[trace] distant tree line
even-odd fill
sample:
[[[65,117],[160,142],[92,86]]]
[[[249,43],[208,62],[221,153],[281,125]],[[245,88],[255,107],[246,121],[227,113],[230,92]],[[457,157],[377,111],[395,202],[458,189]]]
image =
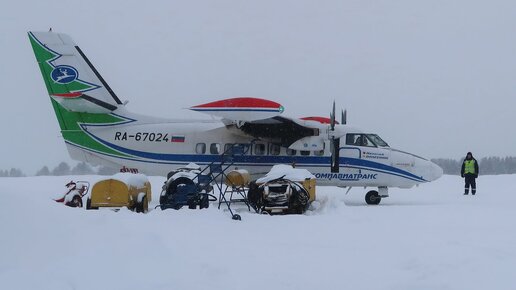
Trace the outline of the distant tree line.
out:
[[[44,166],[39,170],[37,171],[36,176],[53,176],[76,175],[112,175],[119,172],[120,169],[102,166],[94,168],[84,162],[79,163],[72,168],[70,165],[65,162],[61,162],[54,168],[51,171],[48,166]],[[516,174],[516,157],[484,157],[479,160],[480,175]],[[464,159],[450,159],[440,158],[430,160],[443,168],[444,174],[451,175],[460,175],[461,166]],[[22,177],[26,176],[20,169],[12,168],[9,170],[0,170],[0,177]]]
[[[76,175],[112,175],[120,171],[118,169],[103,166],[96,168],[91,167],[91,166],[84,162],[79,163],[72,168],[67,162],[60,162],[57,166],[50,170],[48,166],[44,166],[39,170],[37,171],[36,176],[53,176]],[[27,176],[20,169],[12,168],[9,170],[0,170],[0,177],[22,177]]]
[[[9,169],[11,170],[0,170],[0,177],[24,177],[25,175],[20,169],[14,168]]]
[[[516,174],[516,157],[485,157],[478,160],[479,166],[480,175],[488,175],[511,174]],[[460,175],[461,168],[464,158],[456,160],[457,159],[433,159],[431,160],[442,168],[443,168],[444,174],[453,175]]]

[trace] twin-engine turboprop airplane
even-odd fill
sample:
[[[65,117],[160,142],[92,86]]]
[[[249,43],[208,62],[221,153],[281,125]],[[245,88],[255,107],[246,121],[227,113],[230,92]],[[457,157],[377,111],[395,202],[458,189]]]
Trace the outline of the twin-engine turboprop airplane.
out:
[[[137,115],[129,112],[82,51],[68,35],[49,32],[29,32],[29,38],[42,74],[68,150],[72,158],[98,165],[135,168],[145,173],[162,175],[191,163],[207,165],[220,159],[220,154],[232,144],[248,144],[250,150],[233,158],[234,166],[248,169],[252,175],[265,174],[274,164],[293,164],[297,167],[307,169],[316,176],[318,184],[346,187],[377,187],[378,191],[372,190],[367,193],[366,200],[368,204],[378,204],[382,197],[388,197],[388,187],[408,188],[417,184],[435,180],[443,174],[442,169],[427,159],[392,148],[376,134],[364,132],[358,128],[347,125],[344,113],[340,125],[335,120],[335,104],[330,118],[317,117],[293,118],[282,116],[283,107],[276,102],[254,98],[232,98],[196,106],[189,109],[219,117],[221,120],[171,120]]]

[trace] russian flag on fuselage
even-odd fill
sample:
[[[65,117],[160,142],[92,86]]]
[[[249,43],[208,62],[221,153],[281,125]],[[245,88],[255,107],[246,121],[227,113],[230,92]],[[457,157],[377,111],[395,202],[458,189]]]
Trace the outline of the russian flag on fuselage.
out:
[[[172,135],[170,141],[170,142],[181,143],[185,142],[185,136]]]

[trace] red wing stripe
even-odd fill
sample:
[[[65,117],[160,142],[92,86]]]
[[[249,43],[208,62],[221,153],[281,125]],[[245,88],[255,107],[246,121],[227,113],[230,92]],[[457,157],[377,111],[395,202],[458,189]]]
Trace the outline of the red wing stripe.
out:
[[[280,104],[273,101],[263,99],[243,97],[244,98],[235,98],[222,100],[208,103],[195,106],[192,108],[272,108],[276,109],[282,106]]]

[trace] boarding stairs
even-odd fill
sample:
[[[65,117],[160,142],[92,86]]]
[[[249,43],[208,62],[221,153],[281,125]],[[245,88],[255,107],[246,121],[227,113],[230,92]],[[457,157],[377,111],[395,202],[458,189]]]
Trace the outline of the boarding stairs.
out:
[[[213,184],[219,191],[219,201],[218,208],[220,209],[221,205],[225,204],[234,220],[241,220],[240,215],[234,213],[231,207],[232,202],[243,202],[250,209],[245,190],[241,187],[228,186],[224,187],[224,183],[227,177],[227,172],[229,172],[234,164],[236,156],[245,156],[250,150],[253,144],[237,143],[226,146],[224,151],[217,159],[210,163],[196,175],[197,184],[196,186],[198,190],[207,189]],[[234,194],[241,196],[236,199],[232,199]],[[229,193],[230,195],[229,200],[225,195]]]

